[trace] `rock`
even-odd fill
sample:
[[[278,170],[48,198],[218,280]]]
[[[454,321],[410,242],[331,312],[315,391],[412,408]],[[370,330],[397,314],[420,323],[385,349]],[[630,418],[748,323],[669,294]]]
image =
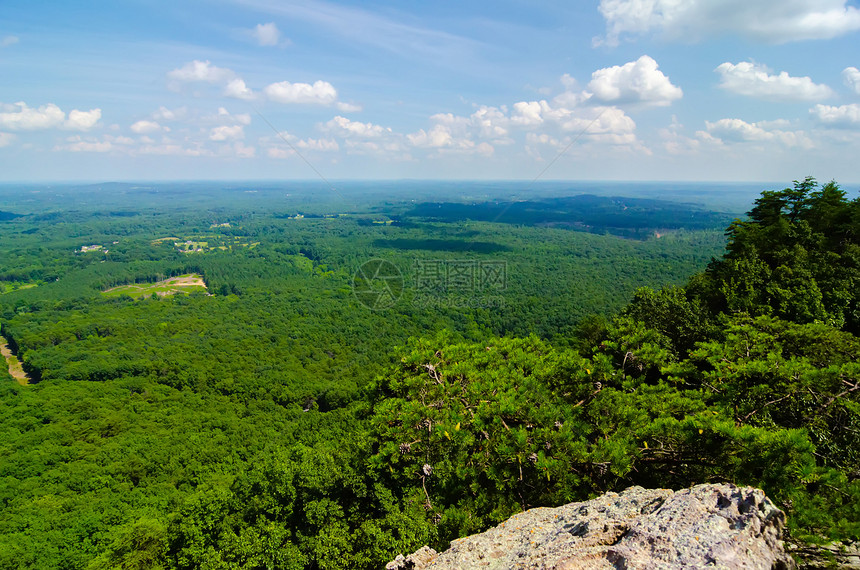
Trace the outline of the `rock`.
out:
[[[387,570],[411,570],[419,568],[424,568],[435,560],[438,555],[435,550],[424,545],[422,548],[407,557],[399,554],[394,561],[388,563],[385,568]]]
[[[786,517],[759,489],[724,484],[708,484],[674,492],[666,489],[647,490],[640,487],[631,487],[620,494],[610,493],[589,501],[569,504],[558,508],[536,508],[514,516],[498,526],[480,534],[453,541],[449,549],[439,554],[426,546],[407,558],[402,556],[385,567],[389,570],[543,569],[564,570],[604,569],[649,570],[683,568],[789,570],[796,567],[785,551],[780,537]]]

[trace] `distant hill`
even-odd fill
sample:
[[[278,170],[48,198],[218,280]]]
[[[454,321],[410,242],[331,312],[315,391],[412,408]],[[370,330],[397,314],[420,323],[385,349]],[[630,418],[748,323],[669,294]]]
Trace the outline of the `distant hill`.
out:
[[[724,227],[733,218],[728,214],[710,211],[693,204],[641,198],[609,197],[585,194],[575,196],[525,201],[466,203],[421,203],[406,212],[405,216],[422,218],[442,222],[457,222],[465,220],[487,221],[534,226],[552,226],[596,233],[606,232],[627,237],[644,237],[656,230],[673,229],[685,229],[698,230]]]
[[[9,212],[1,211],[0,212],[0,221],[6,221],[22,217],[21,215]]]

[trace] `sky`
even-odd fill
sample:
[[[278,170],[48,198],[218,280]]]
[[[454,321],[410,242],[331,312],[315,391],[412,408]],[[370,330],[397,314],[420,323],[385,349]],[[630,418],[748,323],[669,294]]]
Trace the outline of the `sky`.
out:
[[[147,0],[56,2],[5,0],[0,5],[0,182],[61,181],[240,179],[515,179],[737,181],[793,180],[808,176],[847,183],[860,183],[860,8],[855,0],[541,0],[352,2],[271,0]]]

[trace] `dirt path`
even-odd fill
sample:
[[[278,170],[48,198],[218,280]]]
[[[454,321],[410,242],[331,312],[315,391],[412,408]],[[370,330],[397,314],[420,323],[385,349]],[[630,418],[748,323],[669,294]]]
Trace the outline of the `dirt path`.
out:
[[[5,362],[8,366],[9,373],[20,385],[25,386],[30,384],[30,379],[26,372],[22,368],[21,364],[13,354],[5,340],[0,336],[0,353],[3,357]]]

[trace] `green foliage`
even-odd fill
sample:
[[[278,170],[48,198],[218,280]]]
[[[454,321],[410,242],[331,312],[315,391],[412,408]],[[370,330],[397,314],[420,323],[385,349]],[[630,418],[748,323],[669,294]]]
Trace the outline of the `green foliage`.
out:
[[[724,245],[719,232],[682,230],[638,241],[547,227],[472,221],[442,222],[407,215],[412,202],[365,207],[360,216],[323,216],[329,206],[303,202],[304,219],[260,209],[244,193],[228,208],[214,208],[194,192],[177,199],[175,214],[142,197],[134,211],[48,211],[5,220],[0,228],[0,331],[35,383],[24,387],[0,371],[0,568],[110,568],[376,568],[397,554],[485,529],[522,509],[577,500],[633,484],[677,488],[710,480],[762,486],[788,513],[791,533],[805,539],[860,537],[860,355],[858,294],[860,206],[836,186],[807,179],[784,191],[763,193],[746,220],[731,224],[727,254],[678,287]],[[448,289],[426,306],[417,302],[415,260],[506,262],[506,283],[495,306],[460,304]],[[389,260],[402,271],[406,294],[392,309],[372,312],[360,304],[349,287],[356,267],[373,257]],[[147,288],[164,279],[190,273],[202,274],[210,294],[105,298],[100,291],[120,285]],[[623,220],[599,220],[602,228],[625,228],[625,235],[645,238],[635,219],[665,221],[670,212],[625,211]],[[186,255],[164,236],[208,244],[204,251]],[[598,200],[592,215],[607,215],[620,204]],[[467,301],[483,293],[459,292]],[[103,249],[81,253],[82,244]]]
[[[496,340],[490,345],[446,344],[442,337],[432,341],[415,341],[394,371],[382,378],[371,424],[380,446],[372,461],[383,474],[388,470],[390,483],[402,493],[405,500],[425,505],[429,517],[437,522],[443,537],[449,538],[478,530],[532,505],[561,501],[573,495],[581,484],[577,475],[569,471],[569,463],[586,450],[568,447],[566,434],[583,429],[574,418],[571,407],[557,405],[559,397],[587,399],[592,391],[583,359],[571,352],[557,353],[537,338]]]
[[[701,301],[709,304],[714,310],[732,313],[743,312],[755,315],[772,315],[798,323],[823,322],[856,334],[860,333],[860,219],[860,198],[850,201],[834,181],[819,187],[814,179],[807,178],[787,190],[763,192],[745,221],[736,220],[727,231],[729,241],[724,258],[710,265],[699,288],[702,292]]]

